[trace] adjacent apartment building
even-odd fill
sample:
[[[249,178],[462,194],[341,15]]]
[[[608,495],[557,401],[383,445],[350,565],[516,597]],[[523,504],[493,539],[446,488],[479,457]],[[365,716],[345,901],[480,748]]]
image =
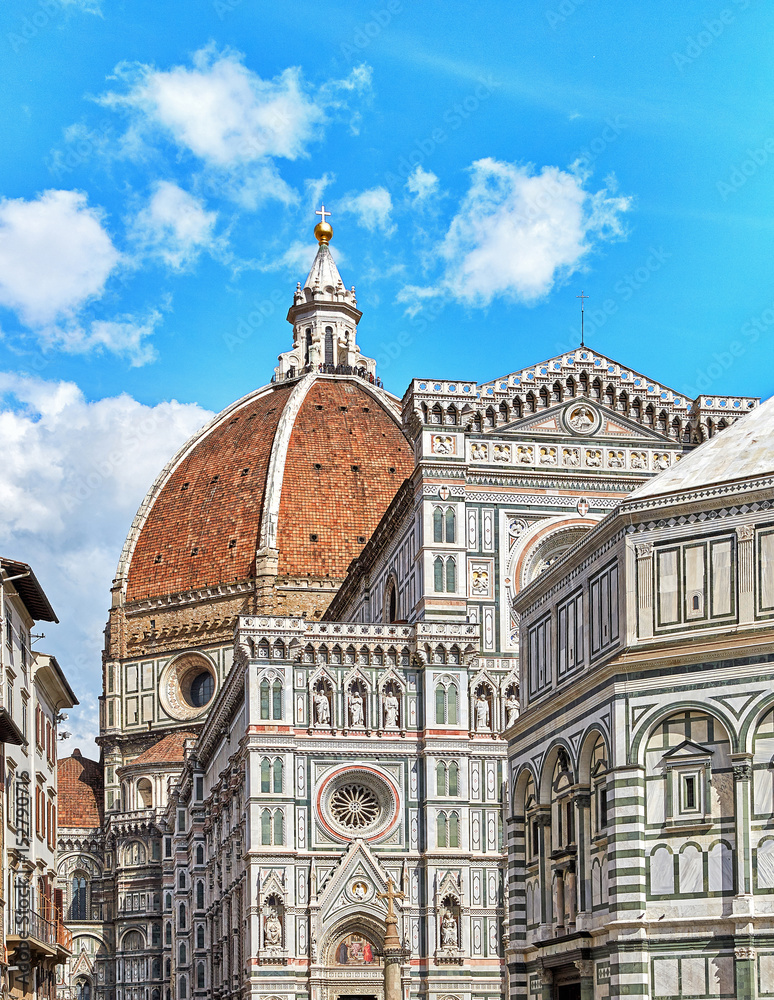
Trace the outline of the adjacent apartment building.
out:
[[[0,970],[3,995],[19,1000],[55,998],[57,965],[69,957],[71,936],[63,922],[60,892],[56,884],[57,819],[57,725],[62,711],[78,703],[55,657],[31,651],[31,633],[35,622],[57,622],[56,615],[29,565],[0,557],[0,621],[3,625],[0,646],[0,846],[2,861],[0,900],[2,947]]]

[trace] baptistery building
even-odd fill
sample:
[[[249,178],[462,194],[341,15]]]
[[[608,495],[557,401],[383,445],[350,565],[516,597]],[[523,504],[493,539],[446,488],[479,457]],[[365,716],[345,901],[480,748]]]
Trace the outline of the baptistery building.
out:
[[[163,1000],[218,997],[319,1000],[494,1000],[507,991],[522,997],[530,962],[511,911],[515,899],[507,845],[514,835],[509,741],[518,733],[524,693],[521,612],[514,600],[633,492],[758,404],[753,398],[710,396],[692,399],[585,346],[489,381],[414,379],[401,400],[387,392],[357,342],[359,312],[354,290],[345,288],[330,250],[332,228],[323,221],[315,230],[319,246],[311,272],[291,297],[291,348],[281,354],[271,382],[224,410],[170,459],[140,506],[119,559],[105,641],[100,726],[102,801],[99,830],[68,831],[67,873],[89,872],[86,933],[94,940],[59,995],[84,1000]]]

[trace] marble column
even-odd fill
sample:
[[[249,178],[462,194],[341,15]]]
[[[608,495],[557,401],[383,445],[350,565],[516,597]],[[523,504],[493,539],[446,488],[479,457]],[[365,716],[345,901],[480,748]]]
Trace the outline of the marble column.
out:
[[[580,996],[581,1000],[594,1000],[594,961],[583,959],[573,962],[580,974]]]

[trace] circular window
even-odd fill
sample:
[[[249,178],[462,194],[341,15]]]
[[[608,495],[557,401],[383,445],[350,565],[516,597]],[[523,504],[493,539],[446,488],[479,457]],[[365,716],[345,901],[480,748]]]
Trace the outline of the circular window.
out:
[[[190,690],[186,699],[192,707],[201,708],[207,705],[213,696],[214,690],[214,679],[211,673],[207,671],[203,671],[194,677],[191,683]]]
[[[371,840],[388,833],[397,822],[399,797],[398,790],[389,778],[370,768],[358,767],[340,770],[327,778],[319,790],[317,798],[319,820],[328,832],[343,840],[359,837]]]
[[[170,717],[179,720],[187,720],[200,715],[212,700],[217,687],[215,670],[210,662],[202,653],[186,653],[172,660],[166,665],[161,675],[159,687],[160,700],[164,709]]]
[[[336,789],[331,796],[330,807],[331,813],[341,826],[354,830],[365,830],[377,823],[381,812],[381,807],[378,799],[371,788],[358,783],[350,783]]]

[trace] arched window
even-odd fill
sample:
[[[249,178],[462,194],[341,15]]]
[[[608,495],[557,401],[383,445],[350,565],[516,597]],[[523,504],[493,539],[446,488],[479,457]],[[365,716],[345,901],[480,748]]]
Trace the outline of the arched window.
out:
[[[439,812],[437,818],[437,848],[446,848],[448,845],[448,822],[446,813],[442,812]]]
[[[187,951],[185,942],[181,942],[179,946],[179,963],[182,967],[187,964]]]
[[[187,979],[184,975],[179,978],[179,991],[178,996],[183,1000],[187,1000]]]
[[[459,848],[459,817],[457,812],[453,812],[449,814],[448,831],[449,839],[448,846],[451,848]]]
[[[436,506],[433,511],[433,538],[434,542],[439,543],[443,541],[443,512],[441,507]]]
[[[196,937],[196,947],[201,949],[205,947],[205,931],[204,926],[200,924],[197,928]]]
[[[167,922],[165,928],[165,944],[169,947],[172,943],[172,926],[171,922]]]
[[[456,528],[456,519],[454,509],[451,507],[447,507],[444,518],[445,524],[445,540],[447,543],[451,543],[455,542]]]
[[[261,841],[262,845],[271,845],[271,814],[270,810],[264,809],[261,814]]]
[[[204,849],[203,845],[199,844],[196,848],[196,865],[204,865]]]
[[[91,1000],[92,994],[90,982],[82,979],[76,982],[76,1000]]]
[[[181,902],[179,905],[178,918],[178,927],[182,930],[186,928],[187,924],[187,917],[185,904]]]
[[[204,899],[204,881],[198,881],[196,889],[196,907],[199,909],[203,909],[205,904]]]
[[[275,680],[272,689],[272,715],[274,720],[282,720],[282,684],[280,680]]]
[[[333,330],[330,326],[325,328],[324,345],[324,361],[326,365],[334,365],[334,359]]]
[[[152,947],[159,947],[161,944],[161,927],[159,923],[153,922],[151,931]]]
[[[458,694],[456,685],[452,683],[445,685],[441,683],[436,688],[436,724],[442,724],[458,725]]]
[[[456,581],[456,562],[454,558],[450,557],[446,561],[446,591],[449,593],[455,593],[457,588]]]
[[[138,804],[142,809],[152,808],[153,804],[153,791],[151,781],[147,778],[143,778],[138,781],[137,786]]]
[[[457,708],[458,694],[456,684],[451,684],[447,691],[447,722],[452,725],[457,725],[458,721],[458,712]]]
[[[282,810],[279,809],[274,812],[273,832],[275,845],[282,845],[284,842],[284,816]]]
[[[444,797],[447,793],[446,789],[447,783],[447,769],[446,764],[442,761],[438,761],[436,768],[436,774],[437,794]]]
[[[387,583],[385,591],[384,606],[385,620],[388,622],[395,622],[397,618],[397,591],[394,580],[391,576]]]
[[[164,964],[165,972],[165,979],[169,980],[171,973],[171,958],[167,957]],[[167,989],[167,996],[168,998],[171,992]]]
[[[442,557],[439,556],[434,559],[434,590],[439,593],[442,593],[444,589],[444,561]]]
[[[283,789],[283,763],[281,758],[275,758],[273,765],[273,789],[274,793],[281,793]]]
[[[270,720],[270,686],[268,680],[263,680],[260,684],[260,718],[263,720]]]
[[[87,881],[83,872],[75,872],[72,879],[70,913],[70,919],[74,921],[88,919],[87,914]]]
[[[172,910],[172,894],[168,892],[165,895],[165,910]]]
[[[125,863],[130,866],[144,865],[146,860],[146,854],[144,846],[138,841],[134,841],[128,845],[125,852]]]
[[[181,870],[178,875],[178,888],[185,891],[186,885],[186,879],[185,872]]]
[[[307,328],[305,332],[305,363],[308,365],[310,362],[310,353],[312,342],[312,332],[311,328]]]
[[[447,794],[450,796],[458,796],[458,776],[459,770],[456,761],[449,762],[448,771],[448,779]]]
[[[197,965],[197,989],[205,989],[205,967],[204,962],[199,962]]]
[[[271,789],[271,764],[270,759],[265,757],[261,762],[261,793],[269,793]]]

